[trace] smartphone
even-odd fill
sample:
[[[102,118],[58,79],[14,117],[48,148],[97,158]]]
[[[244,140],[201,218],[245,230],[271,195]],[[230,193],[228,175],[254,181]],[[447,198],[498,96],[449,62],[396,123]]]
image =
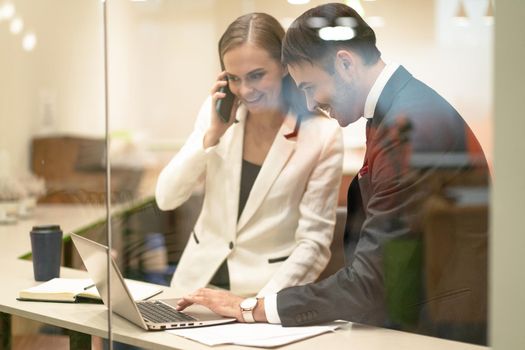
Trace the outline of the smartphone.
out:
[[[229,123],[230,118],[233,106],[234,106],[235,95],[229,89],[228,85],[220,88],[219,91],[227,95],[223,98],[217,100],[216,106],[216,110],[222,122],[226,124]]]

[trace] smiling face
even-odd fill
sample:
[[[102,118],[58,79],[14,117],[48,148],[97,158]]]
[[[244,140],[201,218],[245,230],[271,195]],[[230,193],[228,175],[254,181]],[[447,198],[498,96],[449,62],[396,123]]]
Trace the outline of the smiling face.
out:
[[[227,51],[223,57],[224,66],[227,74],[230,89],[246,106],[249,112],[257,114],[263,112],[280,108],[282,104],[281,92],[282,88],[282,79],[286,71],[280,62],[271,57],[267,51],[256,46],[248,42]]]
[[[356,80],[343,79],[337,68],[332,75],[320,66],[304,62],[305,63],[295,64],[288,67],[290,74],[298,86],[305,94],[309,111],[315,111],[318,107],[329,113],[330,117],[336,119],[340,125],[344,127],[358,120],[362,115],[364,107],[364,102],[361,91]]]

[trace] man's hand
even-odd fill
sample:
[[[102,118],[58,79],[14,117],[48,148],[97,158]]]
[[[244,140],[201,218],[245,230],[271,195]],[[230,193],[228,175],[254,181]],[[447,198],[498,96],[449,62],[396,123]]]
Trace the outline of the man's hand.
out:
[[[222,316],[235,318],[240,322],[244,322],[241,311],[240,304],[244,299],[227,291],[202,288],[178,300],[177,309],[181,311],[193,304],[198,304],[206,307],[218,314]],[[264,303],[263,299],[259,299],[257,305],[254,310],[254,317],[257,322],[267,322],[264,310]]]

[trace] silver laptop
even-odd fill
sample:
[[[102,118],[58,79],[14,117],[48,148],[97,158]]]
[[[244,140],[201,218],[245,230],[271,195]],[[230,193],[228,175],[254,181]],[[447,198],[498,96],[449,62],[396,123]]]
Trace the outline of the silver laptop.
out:
[[[224,318],[203,307],[194,307],[195,311],[179,312],[175,307],[177,299],[160,300],[134,301],[113,258],[111,258],[111,299],[113,312],[123,317],[142,328],[146,330],[159,330],[205,326],[234,322],[235,318]],[[107,272],[107,257],[108,247],[75,234],[71,234],[72,239],[88,272],[105,304],[108,305],[107,294],[108,289]]]

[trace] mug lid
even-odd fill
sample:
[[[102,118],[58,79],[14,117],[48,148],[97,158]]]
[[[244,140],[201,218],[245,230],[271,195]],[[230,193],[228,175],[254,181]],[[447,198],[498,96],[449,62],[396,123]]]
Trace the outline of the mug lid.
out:
[[[39,225],[37,226],[33,226],[32,230],[35,231],[59,231],[61,230],[59,225]]]

